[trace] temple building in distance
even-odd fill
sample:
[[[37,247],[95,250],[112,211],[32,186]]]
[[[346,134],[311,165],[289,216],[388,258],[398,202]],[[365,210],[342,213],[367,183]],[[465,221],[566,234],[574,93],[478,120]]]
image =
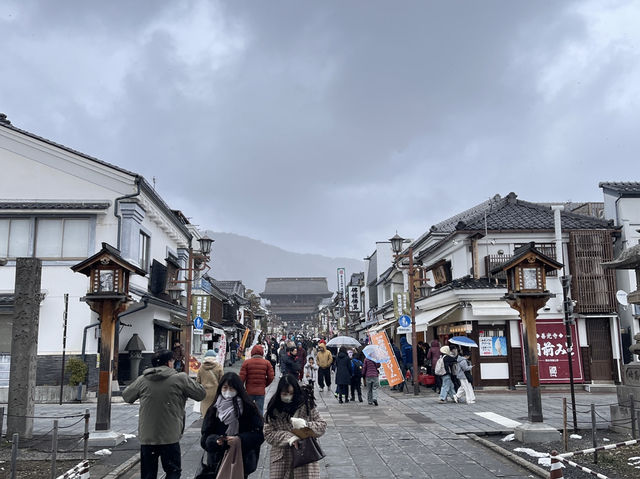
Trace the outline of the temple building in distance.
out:
[[[281,321],[286,322],[289,330],[301,329],[303,324],[312,320],[323,298],[330,298],[333,294],[328,288],[327,278],[321,277],[286,277],[284,278],[266,278],[265,291],[261,293],[261,297],[271,302],[270,309],[272,313],[280,317]]]

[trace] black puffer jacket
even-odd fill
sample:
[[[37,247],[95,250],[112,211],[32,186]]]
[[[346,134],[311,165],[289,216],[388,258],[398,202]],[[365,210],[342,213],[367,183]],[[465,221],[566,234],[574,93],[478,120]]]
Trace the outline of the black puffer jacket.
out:
[[[239,419],[239,431],[238,436],[241,440],[244,470],[245,475],[249,475],[257,469],[258,462],[261,444],[264,442],[263,427],[263,420],[258,411],[252,404],[249,408],[246,404],[243,411]],[[203,421],[201,432],[201,447],[208,452],[208,463],[211,468],[215,468],[221,461],[228,446],[226,444],[222,446],[218,445],[216,441],[225,434],[227,427],[218,417],[217,413],[217,409],[214,403],[208,410]]]
[[[335,383],[338,385],[349,385],[351,382],[352,371],[351,366],[351,360],[347,354],[343,351],[338,353],[336,360],[336,370]]]

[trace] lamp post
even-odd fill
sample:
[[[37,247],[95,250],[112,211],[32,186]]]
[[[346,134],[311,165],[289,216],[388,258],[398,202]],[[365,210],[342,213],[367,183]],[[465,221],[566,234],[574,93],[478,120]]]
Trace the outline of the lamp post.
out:
[[[562,268],[562,264],[543,254],[535,248],[535,243],[531,242],[515,251],[513,257],[507,262],[494,269],[491,273],[505,272],[507,279],[507,293],[504,298],[512,308],[519,312],[522,320],[527,386],[528,416],[530,424],[526,425],[521,425],[515,428],[516,438],[522,442],[543,442],[551,436],[557,436],[559,431],[543,425],[543,419],[538,361],[536,323],[537,311],[542,308],[553,295],[546,289],[546,277],[548,272]]]
[[[409,262],[408,268],[402,268],[398,266],[401,269],[407,269],[410,283],[409,288],[409,294],[411,313],[411,323],[412,353],[413,373],[414,395],[419,395],[419,384],[417,377],[419,370],[417,351],[417,337],[415,319],[415,301],[413,284],[415,272],[413,258],[413,247],[410,245],[406,254],[400,254],[403,248],[403,244],[408,241],[400,236],[396,233],[390,240],[392,249],[394,253],[394,260],[396,263],[403,258],[407,258]]]
[[[183,290],[177,285],[182,283],[186,284],[186,322],[187,320],[186,333],[184,339],[185,352],[184,356],[185,368],[185,372],[189,374],[191,353],[192,319],[192,289],[195,271],[202,271],[206,268],[207,262],[210,258],[211,248],[214,240],[205,235],[198,239],[200,246],[200,250],[195,253],[190,243],[188,251],[188,263],[187,268],[182,268],[179,270],[188,272],[186,280],[175,280],[167,290],[170,296],[173,301],[178,301]],[[197,259],[202,268],[194,264]]]

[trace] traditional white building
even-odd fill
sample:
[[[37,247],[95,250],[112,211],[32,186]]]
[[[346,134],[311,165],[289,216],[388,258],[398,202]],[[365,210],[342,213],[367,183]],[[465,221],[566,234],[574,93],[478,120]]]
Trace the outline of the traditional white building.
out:
[[[80,356],[84,353],[89,369],[89,387],[95,385],[98,338],[97,317],[81,299],[88,290],[88,279],[83,275],[73,273],[70,267],[98,251],[103,241],[119,249],[123,257],[147,272],[147,276],[131,276],[130,291],[135,302],[122,316],[116,345],[120,353],[120,380],[127,380],[129,375],[125,348],[135,332],[143,342],[145,358],[159,347],[170,347],[174,339],[185,340],[186,308],[171,300],[166,291],[169,280],[184,277],[181,270],[187,266],[189,246],[199,235],[181,213],[172,210],[142,176],[14,127],[3,115],[0,119],[0,171],[4,172],[0,194],[0,258],[6,258],[8,263],[0,268],[0,356],[5,367],[10,360],[12,312],[16,257],[34,257],[42,258],[42,291],[45,297],[40,306],[37,385],[59,384],[61,366],[64,295],[69,294],[66,354]]]

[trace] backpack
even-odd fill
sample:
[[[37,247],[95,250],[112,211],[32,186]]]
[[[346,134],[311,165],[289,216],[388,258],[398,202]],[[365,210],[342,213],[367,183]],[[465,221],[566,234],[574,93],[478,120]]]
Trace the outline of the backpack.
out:
[[[362,377],[362,375],[363,363],[359,360],[355,358],[353,358],[351,362],[352,368],[352,376],[357,377]]]
[[[437,360],[436,365],[434,371],[436,375],[441,376],[445,375],[446,371],[444,365],[444,356],[442,356]]]

